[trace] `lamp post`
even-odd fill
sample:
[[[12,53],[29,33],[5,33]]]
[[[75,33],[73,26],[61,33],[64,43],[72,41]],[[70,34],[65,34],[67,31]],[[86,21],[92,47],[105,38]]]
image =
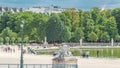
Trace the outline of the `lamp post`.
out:
[[[23,68],[23,33],[24,21],[22,20],[20,25],[21,29],[21,36],[22,40],[21,45],[21,50],[20,63],[20,68]]]

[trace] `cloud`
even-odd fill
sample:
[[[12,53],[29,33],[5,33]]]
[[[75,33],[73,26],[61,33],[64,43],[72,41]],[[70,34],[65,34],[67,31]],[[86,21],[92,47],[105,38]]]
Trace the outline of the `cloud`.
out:
[[[120,5],[120,0],[108,0],[106,3],[106,8],[110,8],[110,9],[114,8],[118,8]]]
[[[111,4],[107,5],[107,8],[113,9],[114,8],[120,8],[120,3],[116,3],[118,4]]]

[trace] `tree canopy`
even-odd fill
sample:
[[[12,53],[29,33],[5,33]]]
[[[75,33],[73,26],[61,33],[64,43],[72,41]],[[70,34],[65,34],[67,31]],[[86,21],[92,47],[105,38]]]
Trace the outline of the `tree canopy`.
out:
[[[42,43],[44,42],[44,38],[47,37],[47,41],[50,43],[59,42],[80,42],[78,41],[82,38],[85,41],[93,42],[102,41],[110,41],[111,37],[112,38],[117,41],[120,41],[120,8],[110,9],[106,9],[103,11],[102,11],[97,7],[93,7],[93,8],[89,10],[84,10],[86,11],[79,9],[78,11],[72,10],[67,10],[61,13],[46,14],[30,12],[19,12],[13,13],[9,11],[5,12],[4,13],[0,15],[0,41],[4,41],[4,43],[17,43],[21,42],[21,30],[20,23],[21,25],[21,20],[24,20],[23,34],[24,36],[24,42],[28,43],[29,42],[37,42]]]

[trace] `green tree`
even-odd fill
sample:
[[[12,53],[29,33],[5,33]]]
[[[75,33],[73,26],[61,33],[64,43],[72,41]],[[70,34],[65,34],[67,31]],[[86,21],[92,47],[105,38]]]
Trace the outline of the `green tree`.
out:
[[[2,36],[5,40],[5,37],[11,37],[12,33],[12,29],[11,31],[9,27],[6,27],[2,32]]]
[[[72,41],[77,42],[79,42],[80,39],[84,39],[84,35],[83,28],[77,28],[75,31],[75,33],[73,35]]]
[[[71,37],[71,33],[67,27],[64,27],[62,31],[60,39],[61,39],[61,42],[68,42],[69,41]]]
[[[11,39],[13,46],[15,42],[15,37],[12,37]]]
[[[78,13],[79,17],[79,27],[83,27],[84,23],[84,11],[80,10],[79,11]],[[76,25],[78,25],[77,23]]]
[[[5,43],[8,44],[9,44],[10,38],[9,37],[5,37]]]
[[[34,23],[35,21],[38,25],[37,26],[36,32],[37,30],[37,38],[36,39],[41,42],[41,41],[45,39],[44,38],[46,35],[46,30],[47,24],[49,17],[48,15],[42,14],[37,15],[39,14],[34,14],[36,15],[34,19],[35,20]]]
[[[39,41],[39,36],[38,35],[37,28],[32,28],[30,35],[29,35],[31,42],[35,42]]]
[[[120,41],[120,35],[116,35],[115,37],[115,41]]]
[[[4,28],[9,27],[8,22],[9,24],[10,18],[12,15],[13,14],[9,11],[6,12],[5,11],[1,17],[0,28],[0,33]]]
[[[116,21],[114,17],[111,17],[107,19],[106,22],[102,23],[104,27],[105,31],[107,31],[110,37],[111,38],[115,38],[115,35],[119,34],[118,33]]]
[[[29,37],[25,36],[27,37],[24,37],[24,42],[27,43],[29,42]]]
[[[84,28],[85,38],[87,38],[89,34],[90,33],[93,31],[94,31],[94,21],[92,19],[88,19],[86,23],[85,30]]]
[[[91,10],[92,18],[95,22],[95,24],[98,24],[101,16],[100,17],[101,13],[100,15],[100,9],[97,7],[93,7]]]
[[[64,13],[60,13],[62,14],[59,14],[59,16],[62,22],[63,26],[62,34],[61,35],[61,41],[64,42],[68,42],[70,40],[71,36],[71,25],[70,21]]]
[[[97,33],[92,32],[88,34],[88,36],[87,40],[90,41],[97,41],[98,39],[97,35],[95,34]]]
[[[19,38],[18,36],[17,41],[18,44],[22,42],[22,38],[20,36]]]
[[[94,29],[94,31],[98,37],[98,41],[100,41],[100,37],[102,33],[102,30],[100,29],[100,25],[96,25]]]
[[[63,24],[58,15],[57,14],[53,14],[49,20],[48,21],[47,27],[46,32],[47,30],[46,34],[48,42],[60,42],[61,40],[60,39],[63,29]]]
[[[0,44],[3,44],[3,40],[4,41],[2,37],[0,37]]]
[[[110,37],[107,32],[103,32],[100,38],[100,40],[105,42],[106,41],[110,41]]]
[[[112,15],[115,17],[117,24],[118,33],[120,34],[120,8],[114,8],[116,9],[112,10]]]

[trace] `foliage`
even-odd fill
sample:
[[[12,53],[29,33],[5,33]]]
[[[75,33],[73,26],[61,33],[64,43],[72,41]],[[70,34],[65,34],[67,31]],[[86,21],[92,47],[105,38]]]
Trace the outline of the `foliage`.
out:
[[[12,42],[16,42],[20,43],[21,42],[20,38],[21,36],[22,30],[20,26],[22,20],[24,20],[23,34],[25,38],[27,36],[26,41],[24,37],[24,40],[22,41],[27,42],[34,42],[43,43],[44,39],[44,37],[47,37],[47,41],[50,43],[58,42],[56,43],[63,42],[79,42],[80,37],[81,38],[85,41],[89,41],[93,42],[100,41],[110,41],[111,37],[112,38],[117,41],[119,41],[120,29],[120,8],[111,9],[107,9],[103,11],[99,10],[101,9],[97,7],[93,7],[92,9],[85,11],[84,11],[80,9],[76,11],[75,9],[67,10],[63,11],[65,12],[54,14],[49,14],[51,15],[46,14],[30,12],[19,12],[13,13],[8,11],[3,13],[0,17],[0,37],[3,38],[3,42],[5,43],[6,42],[5,38],[8,37]]]
[[[63,28],[63,23],[62,22],[57,14],[53,14],[52,16],[48,21],[46,32],[46,33],[49,43],[50,41],[55,42],[60,42],[61,41],[60,37],[61,38],[62,33],[64,26]]]
[[[115,37],[115,41],[120,41],[120,35],[116,35]]]
[[[75,41],[73,42],[79,42],[80,39],[84,39],[84,33],[82,28],[77,28],[74,33],[73,36],[73,38],[71,38]]]
[[[88,34],[88,36],[87,40],[90,41],[97,41],[98,39],[97,35],[93,32],[92,32]]]
[[[3,39],[4,38],[0,37],[0,43],[3,43]]]
[[[17,38],[17,43],[18,43],[22,42],[22,38],[20,37]]]
[[[9,44],[10,38],[9,37],[5,37],[5,41],[8,45]]]
[[[24,42],[27,43],[28,43],[29,39],[29,37],[24,37]]]
[[[116,8],[112,10],[112,15],[115,17],[117,25],[119,35],[120,33],[120,8]]]
[[[15,37],[12,37],[11,39],[13,44],[15,41]]]
[[[110,41],[110,37],[107,32],[103,32],[105,33],[102,33],[101,38],[100,36],[101,41]]]

